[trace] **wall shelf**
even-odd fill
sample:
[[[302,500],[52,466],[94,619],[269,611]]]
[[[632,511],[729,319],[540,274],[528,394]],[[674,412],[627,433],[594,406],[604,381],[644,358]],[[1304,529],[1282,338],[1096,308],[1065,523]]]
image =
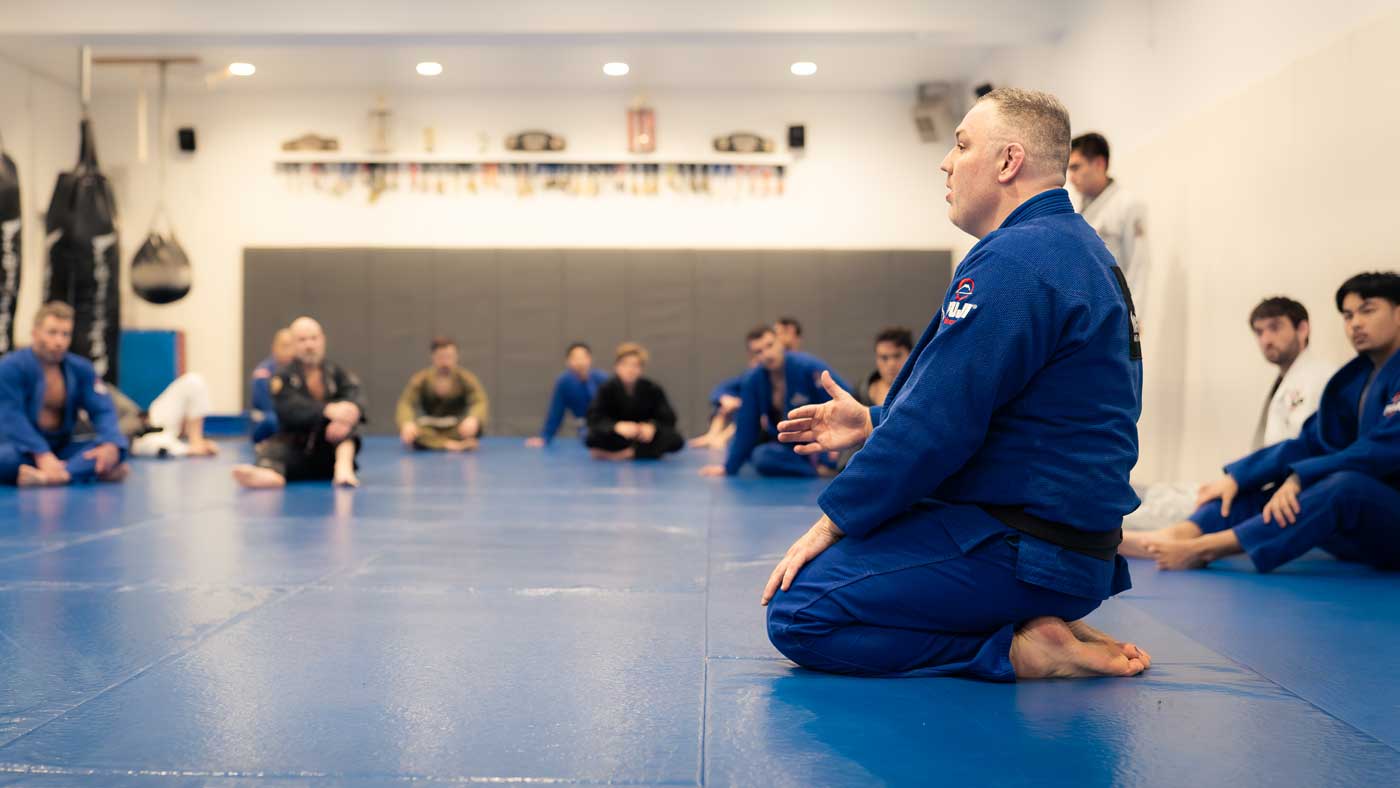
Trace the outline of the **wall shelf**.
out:
[[[794,164],[794,156],[782,153],[756,154],[730,154],[712,153],[680,157],[638,154],[582,155],[569,152],[556,154],[512,152],[473,156],[446,154],[365,154],[300,152],[277,154],[272,161],[279,165],[469,165],[508,164],[590,166],[669,165],[784,167]]]

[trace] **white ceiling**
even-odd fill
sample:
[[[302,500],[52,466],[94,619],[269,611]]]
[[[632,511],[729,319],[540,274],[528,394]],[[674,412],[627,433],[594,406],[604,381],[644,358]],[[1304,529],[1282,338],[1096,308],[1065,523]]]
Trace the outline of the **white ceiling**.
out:
[[[77,50],[85,43],[99,56],[196,56],[202,65],[171,67],[171,86],[177,93],[210,89],[211,78],[233,61],[254,62],[259,72],[251,78],[218,80],[211,89],[222,91],[388,88],[429,91],[452,89],[705,89],[910,90],[919,82],[942,79],[964,82],[995,49],[1055,41],[1070,23],[1077,0],[1034,0],[817,2],[813,0],[712,0],[704,3],[624,0],[518,0],[514,2],[326,0],[197,0],[171,1],[11,0],[0,18],[0,56],[72,86],[77,83]],[[100,66],[94,75],[95,96],[129,92],[154,80],[151,67]],[[814,77],[794,78],[787,68],[795,60],[814,60],[820,69]],[[445,73],[432,79],[417,76],[413,66],[422,59],[442,62]],[[627,77],[609,79],[600,72],[603,62],[627,61],[633,69]]]

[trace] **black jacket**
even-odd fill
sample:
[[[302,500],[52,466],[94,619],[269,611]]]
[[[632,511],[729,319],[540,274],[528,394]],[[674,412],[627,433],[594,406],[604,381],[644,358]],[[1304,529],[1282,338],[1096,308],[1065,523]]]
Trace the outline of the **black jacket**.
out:
[[[618,421],[653,422],[660,429],[674,429],[677,419],[664,391],[660,386],[646,378],[639,378],[633,393],[630,397],[622,383],[615,375],[600,387],[588,410],[587,423],[590,432],[611,432]]]

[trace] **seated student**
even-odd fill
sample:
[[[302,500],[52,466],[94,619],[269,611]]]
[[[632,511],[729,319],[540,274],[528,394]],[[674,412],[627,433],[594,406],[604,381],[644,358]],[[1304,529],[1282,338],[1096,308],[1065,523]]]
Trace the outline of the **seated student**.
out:
[[[1325,386],[1337,369],[1336,365],[1323,360],[1315,353],[1308,353],[1310,330],[1309,313],[1301,303],[1285,297],[1274,297],[1262,301],[1250,314],[1250,324],[1262,353],[1267,361],[1280,369],[1260,417],[1250,449],[1257,450],[1298,436],[1305,422],[1318,408]]]
[[[280,369],[270,380],[269,389],[274,399],[279,427],[277,434],[256,445],[257,465],[238,465],[233,470],[234,479],[242,486],[252,488],[283,487],[289,480],[333,480],[337,486],[358,486],[355,459],[361,442],[355,430],[364,419],[359,380],[356,375],[325,359],[326,340],[320,323],[308,317],[300,317],[290,327],[296,349],[296,357],[292,363]]]
[[[815,357],[804,353],[787,351],[770,326],[757,326],[746,337],[749,356],[758,363],[744,375],[741,385],[741,405],[735,418],[735,433],[724,465],[706,465],[700,472],[703,476],[736,475],[751,458],[755,469],[762,476],[795,476],[812,477],[833,472],[836,454],[808,457],[797,454],[791,446],[777,442],[777,426],[785,414],[800,406],[825,402],[831,397],[820,383],[821,373],[830,371],[829,365]],[[844,381],[832,372],[832,377],[841,388],[849,390]]]
[[[95,481],[119,481],[126,478],[128,441],[119,429],[116,411],[104,382],[97,376],[90,361],[70,352],[75,311],[68,304],[54,301],[42,306],[35,316],[30,347],[11,352],[0,360],[0,483],[27,486],[56,485]],[[96,435],[92,440],[75,440],[74,429],[80,409],[89,413]]]
[[[204,420],[210,409],[208,385],[198,373],[188,373],[175,380],[153,400],[149,409],[144,411],[133,401],[115,387],[108,387],[118,413],[120,431],[130,440],[130,455],[137,457],[194,457],[213,456],[218,453],[216,445],[204,437]]]
[[[604,371],[593,369],[591,349],[585,342],[575,342],[566,349],[566,370],[555,381],[551,403],[540,435],[527,439],[526,446],[534,448],[544,447],[552,441],[562,422],[566,410],[582,422],[586,417],[588,408],[599,387],[610,378]],[[581,423],[579,429],[580,437],[585,433],[586,424]]]
[[[801,323],[794,317],[788,316],[781,316],[775,322],[773,328],[778,340],[787,351],[801,351],[803,340],[803,331]]]
[[[676,416],[663,389],[656,383],[642,376],[649,359],[648,353],[641,345],[629,342],[618,346],[615,358],[615,375],[600,387],[588,410],[586,443],[594,459],[605,460],[658,459],[683,448],[684,440],[676,429]]]
[[[724,380],[713,389],[710,396],[712,415],[707,432],[690,440],[687,444],[693,448],[724,448],[732,438],[735,430],[733,420],[742,402],[741,393],[743,374]],[[750,370],[756,365],[752,360],[749,365]]]
[[[459,366],[459,353],[455,342],[445,337],[438,337],[431,342],[431,366],[415,374],[405,387],[398,402],[396,416],[402,442],[409,448],[463,452],[477,448],[489,414],[489,399],[484,387],[473,373]]]
[[[877,335],[875,343],[876,369],[862,383],[855,395],[856,400],[867,407],[883,405],[889,390],[908,357],[913,347],[912,331],[902,327],[890,327],[883,330]]]
[[[1216,559],[1244,552],[1260,572],[1268,572],[1318,547],[1341,559],[1388,569],[1400,569],[1400,352],[1400,273],[1366,273],[1347,279],[1335,296],[1347,335],[1358,355],[1329,380],[1318,411],[1305,424],[1300,436],[1258,451],[1224,468],[1227,475],[1201,489],[1201,506],[1189,520],[1155,532],[1135,535],[1120,548],[1125,555],[1155,558],[1160,569],[1197,569]]]
[[[271,354],[257,365],[252,375],[251,416],[253,423],[252,439],[255,444],[277,433],[276,411],[269,385],[272,376],[281,368],[292,362],[295,355],[295,347],[290,330],[283,327],[276,332],[272,341]]]

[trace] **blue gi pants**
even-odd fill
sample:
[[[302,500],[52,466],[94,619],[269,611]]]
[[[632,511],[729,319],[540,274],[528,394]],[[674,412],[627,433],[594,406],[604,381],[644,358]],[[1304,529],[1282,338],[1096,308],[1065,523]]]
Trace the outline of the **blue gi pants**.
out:
[[[1300,493],[1298,499],[1301,510],[1296,523],[1284,527],[1263,521],[1262,512],[1274,491],[1256,491],[1240,495],[1233,501],[1229,518],[1222,517],[1220,500],[1201,506],[1190,519],[1206,534],[1231,528],[1259,572],[1269,572],[1315,548],[1320,548],[1343,560],[1364,563],[1380,569],[1400,569],[1400,491],[1363,473],[1344,471],[1325,477]]]
[[[54,451],[57,457],[66,463],[67,470],[71,477],[71,483],[83,483],[96,481],[97,477],[94,460],[82,457],[83,453],[100,445],[100,441],[71,442]],[[13,444],[6,441],[0,441],[0,484],[15,485],[20,465],[35,465],[35,458],[33,454],[21,450]],[[128,457],[127,449],[120,450],[120,461],[125,462]]]
[[[278,423],[275,411],[253,411],[261,414],[262,418],[254,423],[252,433],[252,442],[256,444],[273,436],[278,430]]]
[[[874,676],[963,676],[996,681],[1015,681],[1009,654],[1016,625],[1040,616],[1057,616],[1067,621],[1078,620],[1097,608],[1102,601],[1064,594],[1016,579],[1020,536],[1009,528],[963,551],[949,534],[938,513],[917,510],[903,514],[864,539],[842,539],[802,569],[787,592],[779,591],[768,606],[768,629],[771,642],[781,653],[804,667],[828,672]]]

